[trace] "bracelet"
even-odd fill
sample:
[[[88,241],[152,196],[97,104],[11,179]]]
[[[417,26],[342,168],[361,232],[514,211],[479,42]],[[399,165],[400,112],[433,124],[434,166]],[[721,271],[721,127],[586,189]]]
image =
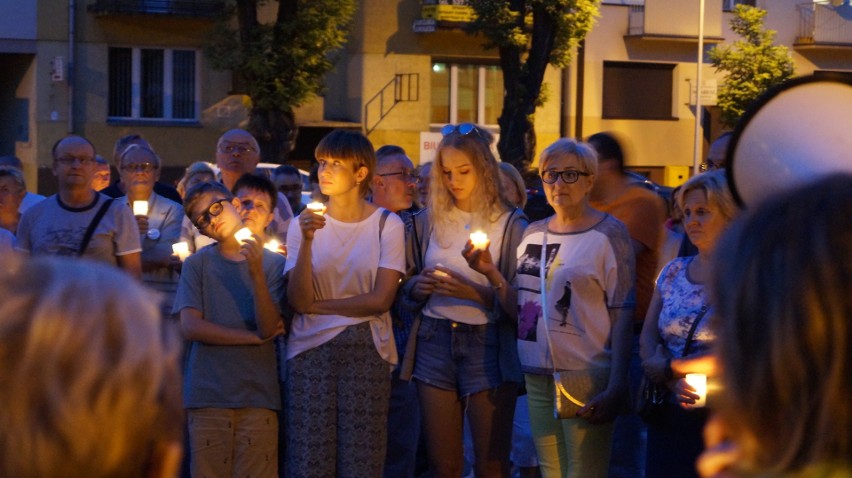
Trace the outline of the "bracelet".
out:
[[[673,380],[673,371],[671,365],[672,359],[668,358],[665,363],[664,373],[665,377],[669,380]]]

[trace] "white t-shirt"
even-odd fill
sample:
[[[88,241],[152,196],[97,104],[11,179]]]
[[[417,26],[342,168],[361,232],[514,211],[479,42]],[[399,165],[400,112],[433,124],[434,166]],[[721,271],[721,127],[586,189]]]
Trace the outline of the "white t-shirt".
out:
[[[383,208],[379,208],[363,221],[356,223],[339,222],[326,214],[326,226],[316,231],[312,245],[313,288],[316,300],[341,299],[368,293],[374,289],[378,267],[405,273],[404,228],[402,220],[395,214],[388,214],[379,242],[379,231]],[[340,315],[296,314],[288,332],[287,359],[330,341],[348,326],[369,321],[375,346],[382,358],[393,365],[397,363],[397,355],[392,332],[390,315],[387,311],[381,314],[367,317],[351,317]],[[285,273],[295,267],[302,236],[298,221],[291,221],[287,237],[288,256],[285,268]]]
[[[487,278],[482,274],[473,270],[462,255],[462,251],[472,232],[479,229],[487,234],[490,241],[489,250],[495,263],[499,262],[504,230],[509,213],[502,214],[496,222],[471,226],[472,214],[454,207],[448,215],[450,222],[449,230],[439,237],[434,225],[425,256],[425,267],[434,267],[439,264],[465,277],[475,283],[485,286],[489,285]],[[434,293],[429,298],[423,309],[423,314],[431,317],[474,325],[483,325],[488,323],[489,317],[486,309],[476,302]]]

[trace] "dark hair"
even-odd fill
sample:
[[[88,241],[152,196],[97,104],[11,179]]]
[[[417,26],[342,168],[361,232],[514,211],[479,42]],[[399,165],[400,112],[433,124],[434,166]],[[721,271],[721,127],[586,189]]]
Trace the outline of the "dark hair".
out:
[[[602,132],[591,135],[586,142],[591,145],[595,150],[597,154],[599,162],[612,160],[617,162],[619,172],[624,170],[624,156],[622,147],[619,142],[613,134],[608,132]]]
[[[376,164],[376,155],[372,144],[366,136],[359,132],[350,130],[336,129],[327,135],[320,141],[315,150],[315,156],[318,160],[328,158],[333,158],[352,162],[354,171],[364,166],[367,170],[367,175],[358,187],[363,198],[369,192]]]
[[[378,160],[380,160],[387,156],[408,155],[402,147],[395,145],[385,145],[376,150],[376,156]]]
[[[13,155],[9,155],[5,156],[0,156],[0,166],[8,166],[20,170],[24,169],[22,163],[20,159]]]
[[[294,176],[301,177],[300,173],[298,169],[291,165],[281,165],[276,167],[273,172],[273,176],[284,175],[289,175]]]
[[[218,193],[230,200],[234,198],[233,194],[221,183],[214,181],[209,182],[202,182],[195,185],[188,190],[184,198],[183,205],[185,213],[192,222],[191,212],[195,204],[205,194],[214,193]]]
[[[254,191],[267,194],[270,199],[270,208],[274,210],[277,205],[278,192],[274,184],[268,179],[258,175],[247,173],[240,177],[235,183],[231,191],[236,196],[238,191],[245,188]]]

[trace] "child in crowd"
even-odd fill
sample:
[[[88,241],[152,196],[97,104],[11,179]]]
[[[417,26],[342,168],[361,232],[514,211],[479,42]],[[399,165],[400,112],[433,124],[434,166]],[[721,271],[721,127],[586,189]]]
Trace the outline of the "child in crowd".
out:
[[[273,339],[284,332],[278,302],[282,294],[284,258],[278,254],[265,250],[259,234],[239,242],[233,235],[244,226],[239,212],[240,202],[221,183],[209,182],[194,186],[187,192],[184,203],[186,214],[203,234],[217,241],[187,258],[183,267],[174,308],[180,315],[181,330],[188,344],[184,376],[184,405],[187,410],[192,476],[277,476],[278,422],[276,412],[281,407]],[[271,210],[256,213],[257,223],[269,222]]]

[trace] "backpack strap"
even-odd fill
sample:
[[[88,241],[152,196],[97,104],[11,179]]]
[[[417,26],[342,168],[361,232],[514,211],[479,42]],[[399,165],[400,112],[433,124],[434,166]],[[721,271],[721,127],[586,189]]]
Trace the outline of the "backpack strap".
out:
[[[380,218],[379,229],[379,240],[381,240],[383,230],[388,217],[390,213],[390,211],[386,209],[383,209],[382,213],[382,217]]]
[[[82,256],[85,252],[98,225],[109,208],[114,199],[112,198],[107,198],[96,213],[89,225],[85,233],[77,253],[78,256]]]

